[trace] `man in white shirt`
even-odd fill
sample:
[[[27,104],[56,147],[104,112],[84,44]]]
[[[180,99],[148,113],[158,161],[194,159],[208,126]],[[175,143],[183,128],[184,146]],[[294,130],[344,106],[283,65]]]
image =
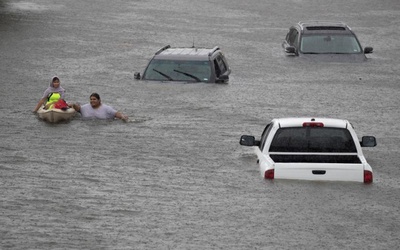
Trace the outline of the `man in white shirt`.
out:
[[[72,107],[78,112],[80,112],[83,118],[87,118],[108,119],[112,119],[117,118],[121,119],[125,121],[128,120],[128,117],[120,112],[116,111],[115,109],[110,106],[101,103],[100,95],[96,93],[92,93],[90,96],[90,103],[82,105],[82,106],[78,104],[71,104],[70,107]]]

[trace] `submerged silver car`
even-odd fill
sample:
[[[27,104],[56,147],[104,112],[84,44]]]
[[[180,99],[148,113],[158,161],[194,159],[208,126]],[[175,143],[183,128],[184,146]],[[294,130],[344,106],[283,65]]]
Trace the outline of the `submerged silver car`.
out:
[[[148,64],[142,76],[139,71],[135,73],[135,79],[138,79],[152,81],[164,81],[187,82],[223,83],[228,83],[231,70],[224,54],[218,46],[211,48],[185,47],[173,48],[169,45],[167,45],[157,51]]]
[[[372,47],[366,47],[363,49],[357,37],[348,25],[342,22],[310,21],[308,22],[300,22],[290,27],[285,39],[282,44],[283,49],[287,55],[292,55],[312,59],[328,59],[343,61],[364,61],[368,58],[364,55],[374,52]]]

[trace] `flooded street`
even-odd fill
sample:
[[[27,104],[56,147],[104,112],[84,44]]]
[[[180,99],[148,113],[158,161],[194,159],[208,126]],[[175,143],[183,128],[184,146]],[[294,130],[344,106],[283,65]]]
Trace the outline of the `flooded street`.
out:
[[[331,249],[397,249],[400,243],[400,148],[400,112],[400,53],[397,47],[400,34],[400,2],[396,0],[336,1],[325,4],[315,0],[251,1],[228,0],[188,1],[181,0],[85,1],[38,0],[32,1],[0,0],[0,237],[0,249]],[[374,172],[374,183],[370,185],[355,183],[264,180],[260,175],[255,152],[252,148],[239,146],[239,139],[242,134],[261,135],[266,124],[275,117],[305,116],[343,118],[351,122],[359,136],[372,135],[377,138],[378,147],[362,149]],[[366,63],[318,63],[285,56],[280,45],[290,26],[297,22],[309,20],[330,20],[346,22],[358,36],[363,47],[372,46],[374,51]],[[201,47],[221,46],[232,69],[229,84],[193,84],[134,81],[134,71],[142,72],[155,51],[169,43],[172,47],[193,45]],[[52,124],[41,121],[32,111],[54,75],[59,76],[69,102],[87,103],[92,92],[99,93],[103,102],[131,117],[129,121],[86,121],[78,116],[68,123]]]

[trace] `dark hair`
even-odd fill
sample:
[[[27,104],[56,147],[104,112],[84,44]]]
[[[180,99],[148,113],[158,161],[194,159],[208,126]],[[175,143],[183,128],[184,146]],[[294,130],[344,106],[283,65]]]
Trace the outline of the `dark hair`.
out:
[[[53,77],[52,82],[59,81],[60,81],[58,77]]]
[[[93,93],[89,96],[92,97],[94,97],[99,100],[100,100],[100,97],[98,93]]]

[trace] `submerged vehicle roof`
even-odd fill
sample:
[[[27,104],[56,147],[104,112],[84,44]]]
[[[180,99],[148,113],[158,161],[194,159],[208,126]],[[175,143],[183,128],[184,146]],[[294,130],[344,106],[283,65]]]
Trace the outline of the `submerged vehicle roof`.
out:
[[[201,61],[203,60],[207,60],[212,56],[215,51],[219,50],[221,49],[217,46],[213,48],[185,47],[177,47],[173,48],[168,45],[158,50],[155,54],[154,59],[159,59],[182,60],[197,60]]]
[[[344,22],[322,21],[302,21],[297,24],[300,28],[301,29],[303,34],[313,34],[315,33],[320,34],[327,33],[334,34],[332,33],[343,34],[353,34],[350,27],[345,23]]]

